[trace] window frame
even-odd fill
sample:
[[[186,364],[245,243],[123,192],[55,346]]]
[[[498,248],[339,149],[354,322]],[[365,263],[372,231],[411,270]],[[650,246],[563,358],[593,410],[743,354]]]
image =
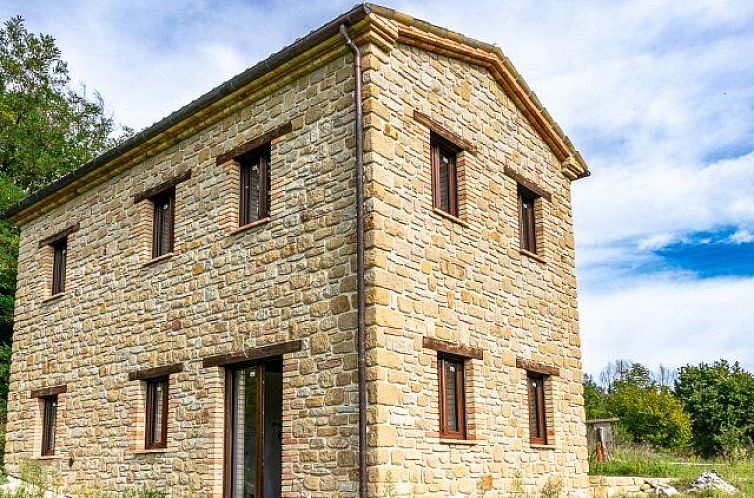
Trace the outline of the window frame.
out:
[[[175,236],[175,209],[176,197],[174,188],[170,188],[151,197],[152,207],[152,248],[151,252],[153,260],[174,252]],[[166,229],[168,231],[167,236],[167,247],[162,247],[163,236]],[[164,215],[164,211],[168,211],[167,216]],[[167,209],[163,208],[167,205]]]
[[[459,218],[459,202],[458,187],[459,183],[458,170],[458,155],[461,150],[433,132],[430,135],[431,179],[433,208],[440,210],[454,217]],[[441,191],[441,155],[446,155],[450,158],[446,180],[448,185],[448,208],[446,209],[442,206]]]
[[[59,404],[58,399],[58,395],[43,396],[40,399],[42,403],[42,426],[41,449],[41,456],[54,456],[56,443],[57,419],[58,408]]]
[[[527,402],[529,410],[529,422],[530,444],[539,445],[548,445],[548,437],[547,432],[548,428],[547,419],[547,413],[545,387],[546,376],[533,372],[527,372]],[[535,428],[537,433],[535,436]]]
[[[167,447],[169,387],[169,376],[158,377],[145,380],[145,393],[144,446],[146,450],[157,449],[163,449]],[[159,422],[156,420],[157,416],[155,402],[156,398],[154,392],[159,384],[163,386],[161,398],[163,408]],[[159,423],[161,430],[161,439],[154,439],[154,432],[155,423]]]
[[[66,267],[67,263],[67,255],[68,243],[67,236],[50,244],[52,251],[52,272],[51,295],[53,296],[65,292]]]
[[[538,226],[537,222],[536,209],[537,200],[540,196],[534,192],[519,184],[517,191],[519,222],[519,228],[520,248],[523,250],[533,254],[538,254],[537,231]],[[525,211],[525,205],[530,204],[531,208]]]
[[[271,143],[267,143],[234,159],[239,164],[239,194],[238,199],[239,205],[238,214],[239,226],[242,227],[269,217],[270,213],[271,181]],[[252,218],[252,213],[250,208],[251,182],[251,169],[256,164],[258,168],[257,185],[253,188],[257,190],[259,200],[257,208],[256,218]]]
[[[446,439],[467,439],[468,435],[466,423],[467,421],[466,384],[465,386],[466,378],[465,370],[466,364],[466,359],[462,357],[446,354],[442,354],[438,353],[438,392],[439,414],[439,433],[441,438]],[[457,367],[455,380],[456,384],[455,396],[456,404],[456,419],[457,431],[448,431],[447,407],[446,403],[445,380],[446,364],[454,363]]]

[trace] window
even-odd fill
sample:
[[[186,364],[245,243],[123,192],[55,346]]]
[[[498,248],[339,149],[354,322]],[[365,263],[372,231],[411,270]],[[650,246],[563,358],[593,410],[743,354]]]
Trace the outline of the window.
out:
[[[433,134],[431,134],[431,143],[432,183],[433,203],[433,207],[441,210],[453,216],[458,217],[458,189],[457,156],[458,149]]]
[[[165,448],[167,445],[167,432],[168,390],[168,377],[163,378],[146,380],[145,436],[145,449]]]
[[[268,144],[241,156],[237,160],[240,165],[239,214],[239,225],[243,226],[270,216],[270,193],[271,189],[270,172],[270,160],[271,152],[270,145]]]
[[[175,198],[175,189],[170,189],[151,198],[153,205],[152,255],[153,259],[167,254],[173,252],[174,240]]]
[[[51,244],[53,252],[52,292],[53,296],[60,293],[65,292],[66,261],[67,253],[67,238],[64,238]]]
[[[464,361],[455,357],[440,355],[438,359],[439,387],[440,427],[440,437],[462,439],[466,438],[466,418],[464,378]]]
[[[544,377],[530,372],[527,377],[528,381],[528,397],[529,409],[530,431],[530,442],[533,444],[547,444],[546,410],[545,406]]]
[[[537,241],[536,234],[537,228],[536,224],[535,203],[538,196],[524,187],[519,186],[518,191],[520,230],[521,249],[536,254],[537,252]]]
[[[42,403],[42,439],[41,456],[51,456],[55,454],[56,432],[56,424],[58,401],[58,396],[51,396],[40,398]]]

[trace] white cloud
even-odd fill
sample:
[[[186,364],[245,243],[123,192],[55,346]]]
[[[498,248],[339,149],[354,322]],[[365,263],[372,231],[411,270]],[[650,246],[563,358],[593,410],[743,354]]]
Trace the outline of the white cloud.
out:
[[[754,243],[754,232],[753,232],[747,228],[740,227],[728,238],[731,243],[737,244]]]
[[[473,37],[500,45],[584,154],[595,175],[573,185],[580,282],[586,283],[581,303],[586,364],[594,368],[627,352],[640,362],[673,364],[741,354],[747,342],[754,290],[751,280],[695,280],[692,274],[637,275],[636,269],[659,258],[653,251],[688,238],[694,232],[732,226],[739,228],[728,240],[733,243],[754,243],[754,57],[745,56],[754,52],[754,2],[743,0],[586,0],[564,1],[477,0],[471,8],[451,0],[386,0],[387,5]],[[0,4],[0,18],[23,13],[31,30],[51,33],[57,38],[75,77],[101,92],[119,120],[138,129],[150,124],[352,6],[347,0],[292,2],[178,0],[174,2],[99,0],[74,1],[12,0]]]
[[[582,294],[581,300],[581,324],[585,369],[596,374],[610,361],[619,358],[633,359],[654,367],[661,363],[671,366],[680,366],[687,363],[709,362],[724,358],[733,361],[738,361],[754,371],[754,342],[751,338],[754,321],[754,307],[751,303],[754,295],[754,278],[730,279],[712,279],[700,282],[683,278],[650,278],[640,277],[626,282],[626,288]]]

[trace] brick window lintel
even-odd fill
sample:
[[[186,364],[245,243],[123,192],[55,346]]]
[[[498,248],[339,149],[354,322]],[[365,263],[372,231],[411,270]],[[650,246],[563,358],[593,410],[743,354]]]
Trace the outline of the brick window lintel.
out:
[[[559,376],[560,372],[559,368],[550,366],[545,364],[521,358],[517,358],[516,363],[516,367],[526,370],[526,371],[544,375],[555,376]]]

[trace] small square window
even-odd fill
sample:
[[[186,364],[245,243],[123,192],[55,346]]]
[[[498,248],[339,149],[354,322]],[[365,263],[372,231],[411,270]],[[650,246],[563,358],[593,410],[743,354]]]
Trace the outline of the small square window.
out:
[[[167,446],[168,396],[168,389],[169,383],[167,378],[146,380],[145,428],[145,449],[165,448]]]
[[[239,226],[244,226],[270,216],[270,205],[271,183],[270,176],[271,148],[268,144],[237,158],[240,168],[239,211]]]
[[[156,258],[173,252],[174,241],[175,201],[175,190],[171,189],[151,198],[153,206],[152,254],[152,258]]]
[[[536,202],[539,196],[524,187],[518,186],[518,193],[519,218],[520,230],[520,240],[522,249],[531,253],[537,254],[538,250],[537,243],[537,227]]]
[[[56,295],[65,291],[66,264],[67,254],[67,237],[55,242],[51,246],[53,252],[52,283],[52,295]]]
[[[431,148],[433,207],[441,210],[455,217],[459,217],[458,200],[458,182],[457,159],[458,149],[452,146],[432,133],[430,142]]]
[[[49,396],[41,398],[42,408],[42,437],[41,456],[51,456],[55,454],[58,400],[58,396]]]
[[[543,445],[547,444],[547,420],[544,384],[545,380],[544,376],[529,373],[527,376],[530,432],[530,443]]]
[[[438,358],[439,390],[440,426],[440,436],[446,438],[466,439],[466,418],[464,361],[458,358],[441,355]]]

